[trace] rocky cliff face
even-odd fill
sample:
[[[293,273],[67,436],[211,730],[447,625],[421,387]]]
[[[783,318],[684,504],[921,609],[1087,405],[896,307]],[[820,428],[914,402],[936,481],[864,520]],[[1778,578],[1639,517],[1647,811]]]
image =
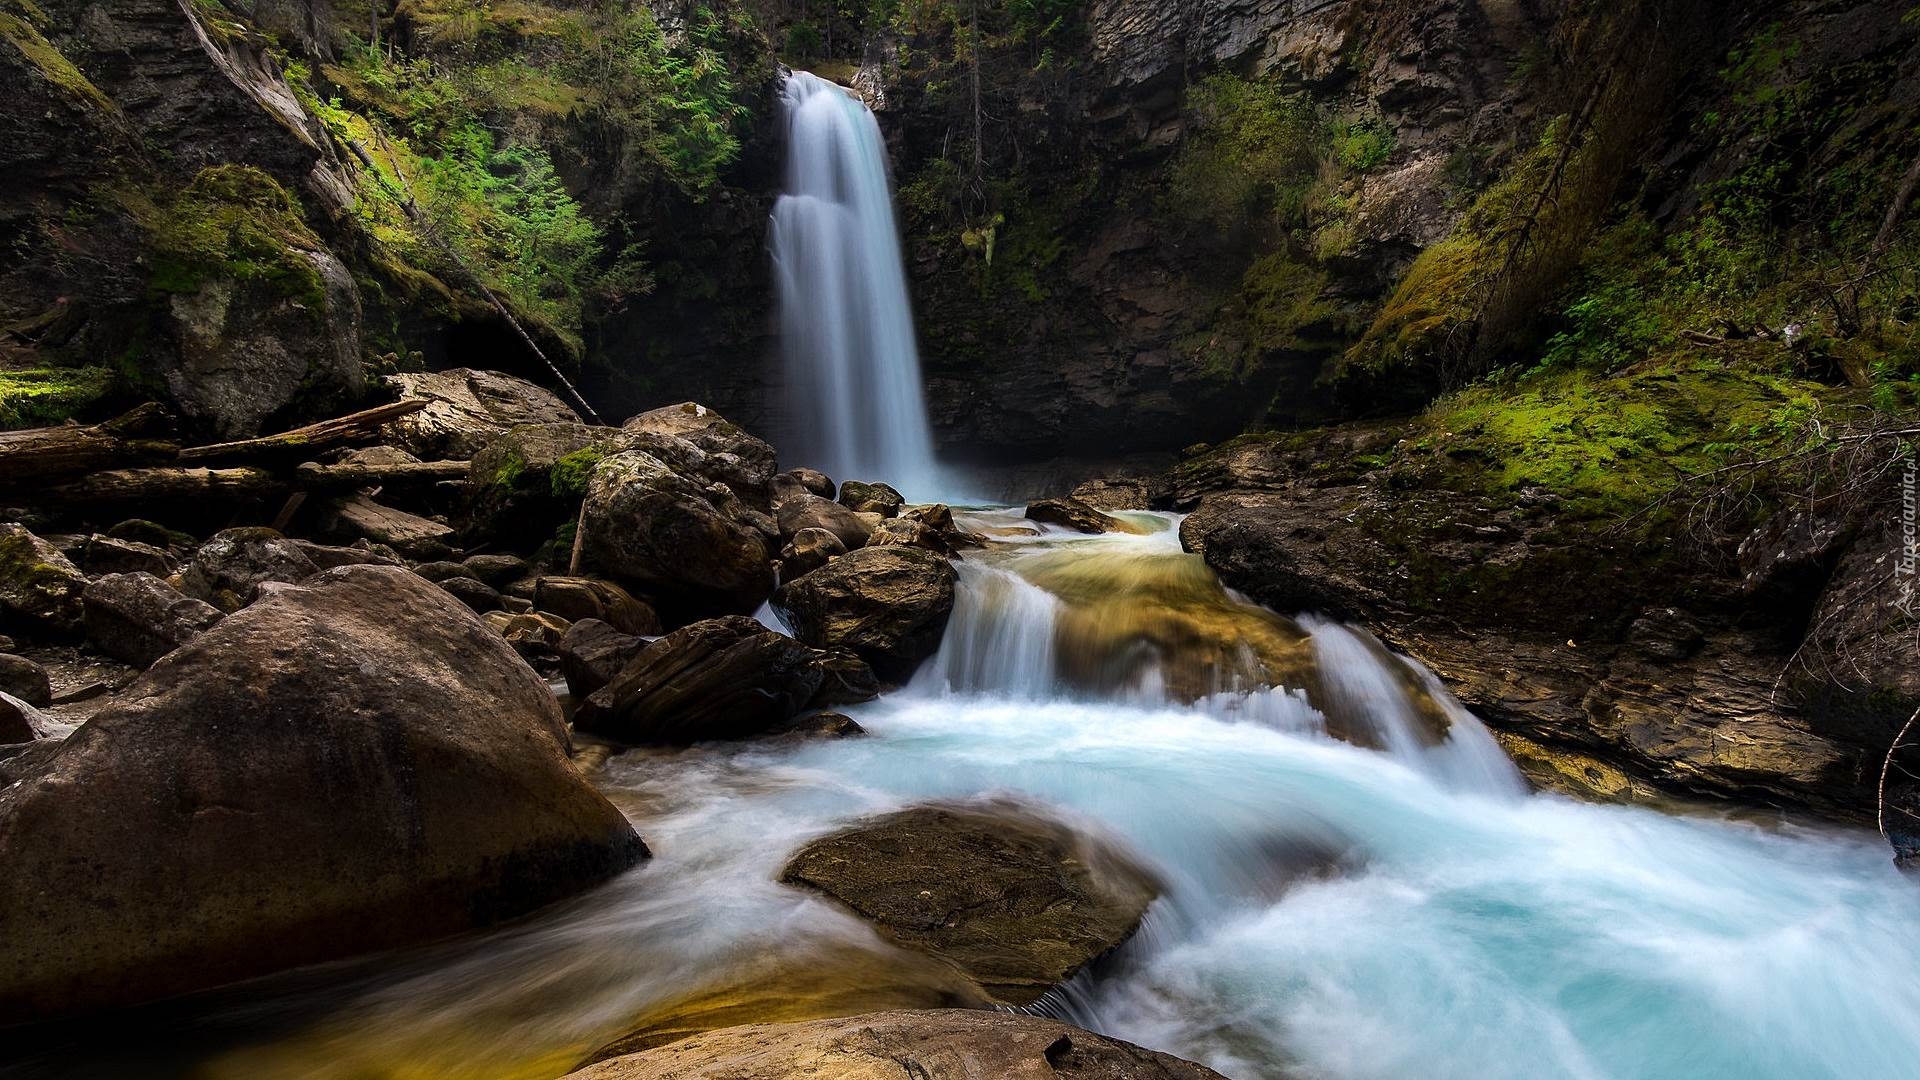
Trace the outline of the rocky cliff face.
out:
[[[1539,72],[1558,19],[1553,5],[1517,3],[1248,2],[1198,5],[1101,0],[1043,40],[998,26],[983,48],[983,182],[971,177],[971,69],[958,53],[967,29],[936,27],[874,55],[867,83],[895,142],[936,417],[948,445],[976,456],[1165,449],[1237,432],[1252,422],[1321,419],[1344,407],[1317,378],[1419,251],[1446,237],[1472,191],[1536,131],[1541,104],[1555,89]],[[1259,160],[1289,139],[1298,163]]]

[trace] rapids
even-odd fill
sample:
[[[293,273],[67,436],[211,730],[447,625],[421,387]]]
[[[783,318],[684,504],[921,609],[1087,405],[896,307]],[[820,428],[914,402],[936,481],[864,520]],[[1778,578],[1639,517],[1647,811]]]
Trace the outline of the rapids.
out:
[[[942,651],[906,689],[853,711],[870,736],[620,753],[595,777],[654,847],[656,859],[597,892],[500,932],[252,987],[162,1018],[128,1059],[92,1039],[48,1053],[33,1075],[168,1074],[210,1079],[557,1077],[594,1048],[633,1030],[640,1046],[704,1027],[902,1007],[977,1003],[968,985],[935,962],[891,947],[840,907],[775,882],[780,866],[799,844],[866,814],[930,800],[1018,799],[1127,846],[1157,871],[1167,886],[1135,940],[1045,1002],[1045,1010],[1091,1028],[1206,1063],[1233,1078],[1751,1080],[1914,1077],[1920,1061],[1920,897],[1871,835],[1698,811],[1675,815],[1530,793],[1484,728],[1427,673],[1350,627],[1278,616],[1236,598],[1179,547],[1170,518],[1129,514],[1147,534],[1079,537],[987,513],[967,520],[1004,538],[961,564],[961,598]]]

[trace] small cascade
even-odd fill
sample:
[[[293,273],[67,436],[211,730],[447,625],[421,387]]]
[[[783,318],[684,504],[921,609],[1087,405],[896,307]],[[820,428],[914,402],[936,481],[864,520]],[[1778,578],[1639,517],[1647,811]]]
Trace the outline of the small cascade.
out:
[[[1154,527],[1141,536],[1044,535],[962,561],[955,609],[939,654],[924,668],[910,689],[918,695],[968,694],[1036,701],[1069,698],[1122,702],[1134,707],[1181,707],[1234,723],[1251,723],[1293,734],[1321,735],[1375,750],[1455,790],[1519,795],[1525,782],[1481,723],[1457,703],[1429,671],[1389,650],[1366,632],[1322,619],[1289,620],[1229,592],[1200,558],[1181,551],[1171,519],[1133,514]],[[975,515],[974,525],[992,525],[992,515]]]
[[[912,317],[890,191],[884,142],[872,112],[846,89],[808,73],[795,71],[782,89],[790,144],[786,190],[774,207],[769,240],[779,300],[781,335],[789,400],[788,430],[781,444],[795,452],[794,463],[816,467],[839,479],[885,480],[915,498],[930,498],[939,492]]]

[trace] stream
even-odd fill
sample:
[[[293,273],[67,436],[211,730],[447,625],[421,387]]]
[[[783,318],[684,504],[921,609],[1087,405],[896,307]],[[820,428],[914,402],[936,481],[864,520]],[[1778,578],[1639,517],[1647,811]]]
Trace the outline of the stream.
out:
[[[1042,1003],[1042,1012],[1209,1065],[1237,1080],[1280,1078],[1878,1078],[1916,1075],[1920,1040],[1920,897],[1869,833],[1741,820],[1703,809],[1671,814],[1531,793],[1483,727],[1426,672],[1340,624],[1286,619],[1236,598],[1179,547],[1173,518],[1122,514],[1139,533],[1091,536],[1032,529],[1008,513],[975,513],[964,524],[1002,537],[961,564],[960,600],[941,653],[905,689],[850,711],[870,734],[841,740],[783,740],[618,754],[593,778],[647,837],[656,858],[598,891],[506,929],[421,950],[320,969],[174,1008],[127,1040],[81,1040],[26,1066],[22,1076],[175,1075],[206,1079],[558,1077],[606,1041],[639,1029],[652,1043],[708,1027],[895,1008],[979,1004],[968,984],[938,962],[891,946],[833,902],[776,883],[782,862],[804,842],[868,814],[928,801],[1017,801],[1126,846],[1159,874],[1166,888],[1133,941]]]

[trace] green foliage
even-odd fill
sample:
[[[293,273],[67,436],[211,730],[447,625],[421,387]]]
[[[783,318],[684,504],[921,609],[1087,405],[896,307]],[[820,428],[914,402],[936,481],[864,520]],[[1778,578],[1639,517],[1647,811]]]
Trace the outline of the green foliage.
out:
[[[1370,117],[1350,122],[1337,123],[1332,126],[1331,147],[1333,160],[1346,169],[1355,173],[1371,172],[1387,163],[1395,149],[1397,141],[1394,128],[1381,118]]]
[[[1311,101],[1303,94],[1287,95],[1272,83],[1216,73],[1193,89],[1188,101],[1196,130],[1170,170],[1169,208],[1178,215],[1225,229],[1244,222],[1263,211],[1286,224],[1298,218],[1316,174],[1320,132]]]
[[[11,428],[54,425],[76,417],[111,391],[116,383],[114,373],[107,368],[89,366],[77,368],[38,368],[19,370],[0,369],[0,428]]]
[[[264,283],[277,295],[300,302],[319,313],[326,303],[325,285],[317,266],[303,253],[323,249],[319,241],[306,226],[298,203],[275,179],[254,167],[230,164],[205,168],[175,197],[139,192],[122,192],[122,202],[149,233],[154,252],[149,287],[163,293],[195,293],[207,282],[220,279]]]

